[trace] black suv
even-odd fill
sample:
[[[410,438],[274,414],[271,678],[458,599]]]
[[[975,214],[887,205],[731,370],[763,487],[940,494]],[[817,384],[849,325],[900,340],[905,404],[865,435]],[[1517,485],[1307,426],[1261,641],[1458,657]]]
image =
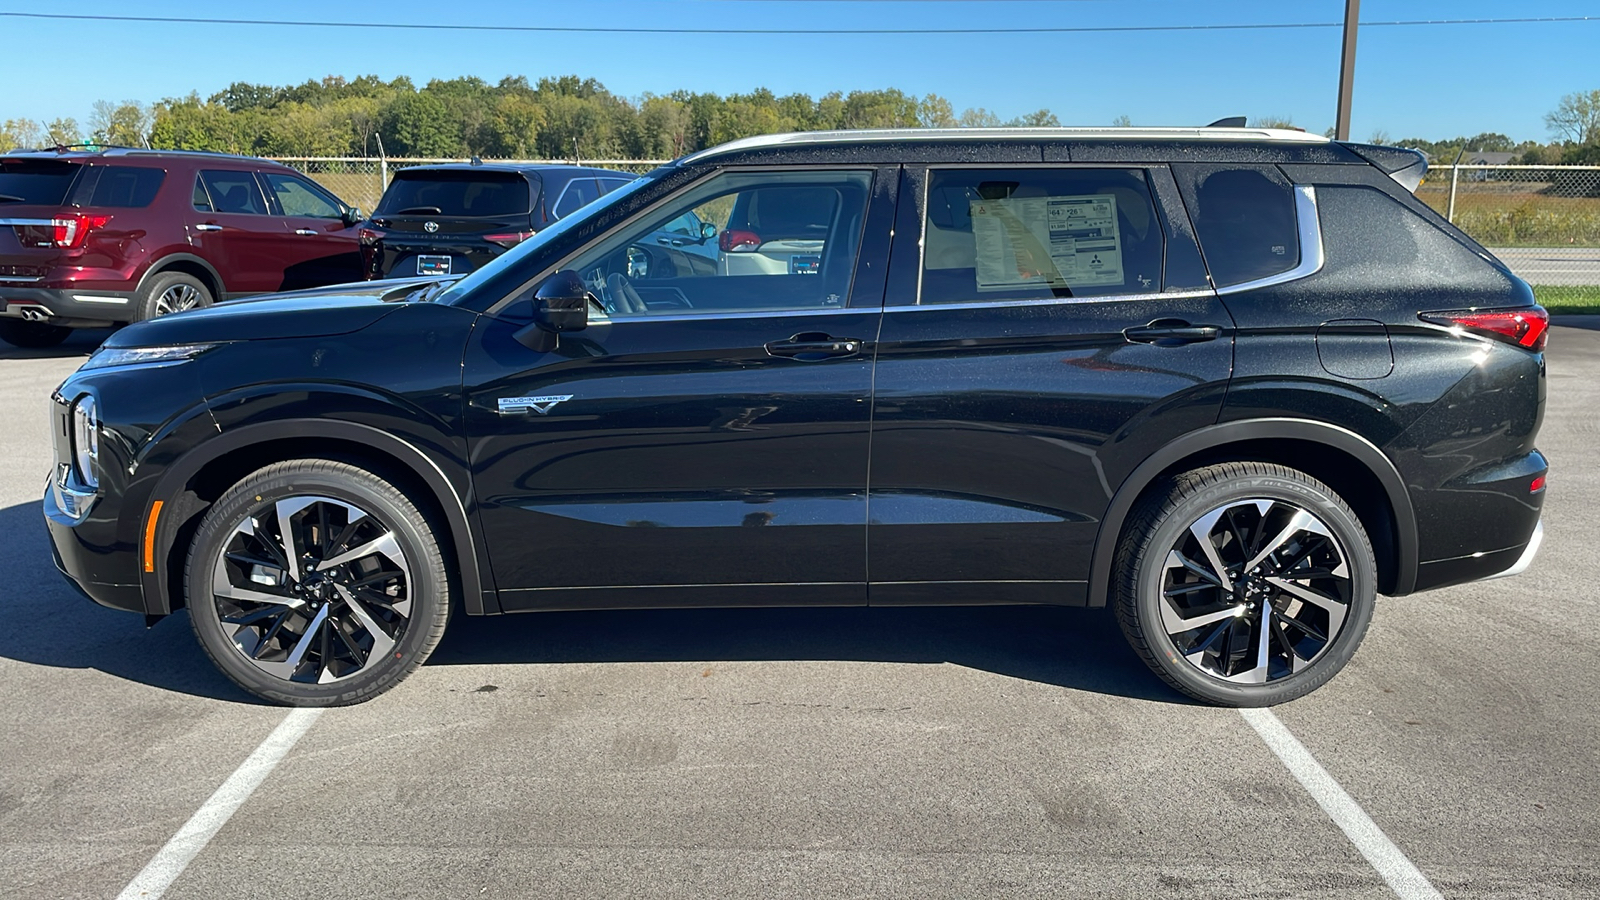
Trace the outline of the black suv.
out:
[[[370,220],[359,230],[365,274],[368,279],[438,275],[465,275],[558,220],[637,177],[625,172],[566,165],[486,164],[476,160],[468,164],[424,165],[397,170]]]
[[[1547,461],[1533,446],[1544,406],[1546,316],[1521,280],[1410,194],[1425,165],[1415,153],[1279,131],[1218,128],[856,132],[764,136],[686,156],[549,228],[465,278],[326,289],[169,316],[121,330],[53,395],[57,460],[43,503],[60,568],[96,602],[158,618],[186,604],[199,641],[225,673],[262,698],[303,706],[352,703],[391,687],[430,654],[454,609],[471,615],[623,607],[1029,603],[1112,607],[1136,651],[1173,687],[1211,703],[1263,706],[1303,695],[1336,674],[1364,637],[1378,593],[1398,595],[1522,570],[1537,552]],[[674,238],[714,245],[715,264],[686,263]]]

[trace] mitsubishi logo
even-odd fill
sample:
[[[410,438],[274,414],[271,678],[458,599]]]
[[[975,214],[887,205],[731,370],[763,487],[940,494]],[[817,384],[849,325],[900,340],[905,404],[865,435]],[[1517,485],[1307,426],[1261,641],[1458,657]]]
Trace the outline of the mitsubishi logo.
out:
[[[547,396],[501,398],[498,401],[498,411],[504,415],[524,413],[531,411],[541,415],[546,415],[559,403],[572,399],[572,395],[551,395]]]
[[[439,230],[439,223],[430,220],[425,222],[423,226],[424,230],[430,234],[435,233]]]

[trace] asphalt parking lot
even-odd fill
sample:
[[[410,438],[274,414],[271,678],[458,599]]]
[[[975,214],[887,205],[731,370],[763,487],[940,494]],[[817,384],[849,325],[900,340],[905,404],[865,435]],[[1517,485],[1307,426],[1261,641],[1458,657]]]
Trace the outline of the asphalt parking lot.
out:
[[[307,715],[256,704],[210,666],[180,613],[146,631],[140,619],[82,601],[54,572],[37,502],[50,459],[44,398],[95,344],[90,332],[51,352],[0,350],[0,887],[8,897],[110,898],[162,883],[167,897],[1028,897],[1563,898],[1600,896],[1600,471],[1600,330],[1558,326],[1550,342],[1550,399],[1540,444],[1553,461],[1543,553],[1522,577],[1382,601],[1362,649],[1335,682],[1263,719],[1195,705],[1165,688],[1127,648],[1109,614],[1043,608],[758,610],[566,613],[455,621],[435,657],[395,691],[363,706]],[[168,843],[182,828],[195,835],[242,796],[242,806],[209,838]],[[1308,753],[1284,758],[1265,738],[1278,722]],[[276,747],[282,762],[250,768]]]

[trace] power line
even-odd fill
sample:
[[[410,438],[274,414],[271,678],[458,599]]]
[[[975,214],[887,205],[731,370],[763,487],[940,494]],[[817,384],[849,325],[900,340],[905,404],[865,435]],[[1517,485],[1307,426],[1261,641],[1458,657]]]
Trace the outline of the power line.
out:
[[[0,17],[53,20],[137,23],[440,31],[700,35],[928,35],[1195,32],[1342,28],[1343,22],[1248,23],[1118,26],[1071,26],[922,28],[663,28],[623,26],[551,26],[360,22],[101,15],[18,12],[0,12]],[[1423,26],[1600,22],[1600,16],[1485,18],[1398,20],[1361,22],[1362,27],[1408,27]]]

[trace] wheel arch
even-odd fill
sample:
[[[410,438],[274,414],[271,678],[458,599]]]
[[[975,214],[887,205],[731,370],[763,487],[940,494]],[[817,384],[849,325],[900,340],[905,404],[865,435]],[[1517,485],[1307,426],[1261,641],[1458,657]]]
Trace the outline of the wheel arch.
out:
[[[1088,599],[1091,606],[1105,606],[1112,579],[1112,563],[1125,525],[1138,499],[1163,476],[1223,461],[1256,461],[1277,463],[1303,471],[1329,485],[1352,507],[1366,528],[1378,560],[1378,591],[1396,596],[1413,591],[1419,562],[1416,517],[1404,480],[1384,453],[1359,434],[1338,426],[1307,420],[1276,418],[1228,422],[1190,432],[1163,446],[1133,470],[1120,486],[1103,516],[1091,559]]]
[[[177,271],[189,274],[201,280],[213,294],[213,301],[225,300],[225,283],[216,268],[200,257],[187,253],[173,253],[162,257],[151,265],[140,279],[136,289],[136,295],[142,295],[151,280],[163,273]]]
[[[422,509],[449,531],[440,537],[466,613],[476,615],[500,612],[471,521],[470,498],[462,497],[435,461],[407,441],[369,425],[328,419],[298,419],[253,424],[226,431],[189,451],[166,469],[151,496],[167,500],[157,523],[152,570],[141,572],[148,613],[157,617],[174,611],[173,587],[181,587],[187,549],[205,511],[227,488],[252,471],[286,459],[329,458],[362,466],[399,481]]]

